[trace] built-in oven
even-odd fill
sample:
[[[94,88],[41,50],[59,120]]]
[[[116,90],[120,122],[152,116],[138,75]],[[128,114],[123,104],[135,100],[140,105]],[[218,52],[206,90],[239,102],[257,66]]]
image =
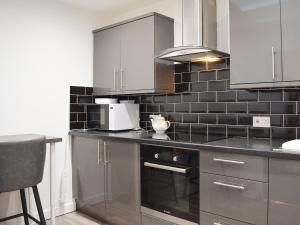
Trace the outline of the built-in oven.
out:
[[[177,224],[199,224],[199,153],[195,151],[171,147],[165,147],[141,144],[141,196],[142,212],[154,216],[164,219]]]

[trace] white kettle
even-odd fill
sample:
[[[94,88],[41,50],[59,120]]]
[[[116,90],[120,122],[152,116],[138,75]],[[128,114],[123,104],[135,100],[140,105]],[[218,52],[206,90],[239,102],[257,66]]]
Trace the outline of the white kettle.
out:
[[[160,115],[151,115],[149,116],[152,124],[153,129],[155,130],[157,134],[164,134],[166,130],[170,127],[170,122],[166,120],[165,119],[164,117],[159,114]]]

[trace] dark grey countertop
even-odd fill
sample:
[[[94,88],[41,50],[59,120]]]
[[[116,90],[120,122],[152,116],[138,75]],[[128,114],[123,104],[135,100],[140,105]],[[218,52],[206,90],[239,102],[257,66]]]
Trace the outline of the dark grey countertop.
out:
[[[183,148],[201,151],[201,150],[218,151],[232,153],[238,153],[242,154],[262,156],[295,160],[300,160],[300,154],[294,153],[285,152],[280,149],[281,145],[288,140],[278,140],[258,139],[236,138],[231,138],[215,141],[204,143],[200,143],[184,141],[164,140],[155,139],[151,138],[152,134],[151,133],[130,131],[124,132],[107,132],[93,131],[73,130],[69,132],[70,135],[93,138],[109,139],[114,140],[136,142],[144,144],[148,144],[164,146]]]

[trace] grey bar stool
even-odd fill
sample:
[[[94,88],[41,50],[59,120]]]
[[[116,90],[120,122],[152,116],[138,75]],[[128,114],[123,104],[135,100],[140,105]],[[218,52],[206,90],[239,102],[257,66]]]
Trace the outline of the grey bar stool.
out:
[[[23,213],[0,219],[1,222],[23,216],[24,218],[25,225],[29,225],[29,219],[41,225],[46,225],[45,219],[43,211],[37,186],[42,180],[44,169],[46,150],[45,136],[27,134],[29,135],[22,135],[0,136],[0,193],[15,191],[19,190],[22,204]],[[32,188],[38,212],[40,221],[28,214],[25,193],[24,189],[30,187]]]

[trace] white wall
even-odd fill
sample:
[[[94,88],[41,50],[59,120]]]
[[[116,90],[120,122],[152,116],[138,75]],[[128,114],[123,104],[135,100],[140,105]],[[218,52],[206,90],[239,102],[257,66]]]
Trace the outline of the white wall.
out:
[[[125,12],[124,10],[120,11],[111,12],[105,16],[105,23],[106,25],[114,23],[128,19],[145,14],[151,12],[156,12],[170,17],[174,19],[174,42],[175,46],[183,45],[182,44],[182,0],[160,0],[162,1],[155,2],[142,7],[131,9],[133,10],[127,9]]]
[[[60,185],[60,175],[63,167],[66,136],[69,129],[69,85],[75,85],[92,86],[92,56],[93,46],[91,30],[99,27],[101,23],[101,17],[92,12],[73,8],[52,0],[0,0],[0,115],[0,135],[28,133],[40,133],[64,138],[64,143],[57,144],[57,162],[56,166],[57,174],[57,189]],[[19,211],[19,194],[0,194],[0,217]],[[45,169],[44,180],[39,187],[45,212],[49,213],[49,165],[47,161]],[[68,183],[67,200],[65,205],[61,205],[60,212],[73,208],[71,194],[71,179]]]

